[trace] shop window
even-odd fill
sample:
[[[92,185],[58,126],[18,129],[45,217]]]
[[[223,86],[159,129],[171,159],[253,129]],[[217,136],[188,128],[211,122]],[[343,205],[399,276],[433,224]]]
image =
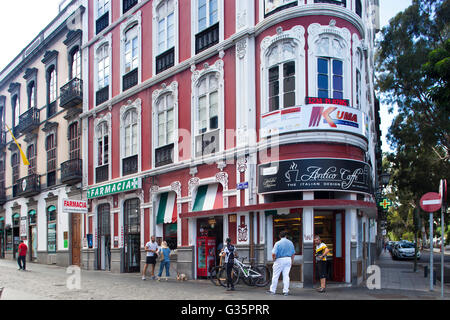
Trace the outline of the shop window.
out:
[[[36,212],[35,210],[30,210],[28,214],[29,219],[29,223],[30,227],[32,225],[36,225],[37,221]]]
[[[325,243],[330,251],[328,256],[333,256],[334,244],[334,236],[333,231],[334,233],[333,222],[333,215],[326,213],[317,213],[314,218],[314,234],[319,236],[322,242]]]
[[[173,223],[175,224],[164,224],[163,233],[163,237],[164,241],[166,241],[170,249],[173,250],[177,249],[177,223]]]
[[[295,249],[296,255],[302,255],[302,248],[303,230],[301,212],[297,211],[288,215],[277,215],[273,217],[273,242],[276,243],[279,239],[279,235],[281,231],[286,231],[288,234],[287,238],[293,242]]]
[[[49,206],[47,209],[47,223],[48,227],[47,236],[47,249],[49,253],[56,253],[57,236],[56,229],[56,224],[57,220],[56,213],[56,207],[54,206]]]

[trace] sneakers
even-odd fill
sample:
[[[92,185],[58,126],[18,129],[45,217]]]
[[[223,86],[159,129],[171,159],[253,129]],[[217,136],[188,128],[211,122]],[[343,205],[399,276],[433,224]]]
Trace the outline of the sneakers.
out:
[[[167,276],[165,279],[166,283],[168,280]]]
[[[286,292],[282,294],[285,296],[289,296],[289,293]]]
[[[276,295],[276,293],[269,290],[265,292],[267,293],[265,294]]]
[[[156,276],[152,276],[151,280],[152,278],[152,280],[156,280]]]
[[[316,290],[320,293],[325,293],[326,290],[324,290],[326,289],[321,287]]]
[[[146,277],[144,276],[143,275],[142,280],[146,280]]]

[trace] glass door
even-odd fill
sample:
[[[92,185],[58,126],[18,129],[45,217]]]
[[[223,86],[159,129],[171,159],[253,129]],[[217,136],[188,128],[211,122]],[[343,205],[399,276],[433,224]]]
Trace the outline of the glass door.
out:
[[[140,226],[140,203],[139,199],[126,200],[124,206],[124,220],[125,254],[125,272],[129,273],[140,272],[140,249],[141,245]]]
[[[99,241],[98,246],[99,244],[98,253],[98,268],[101,270],[110,270],[110,236],[111,232],[110,215],[110,204],[103,204],[98,207],[98,237]]]

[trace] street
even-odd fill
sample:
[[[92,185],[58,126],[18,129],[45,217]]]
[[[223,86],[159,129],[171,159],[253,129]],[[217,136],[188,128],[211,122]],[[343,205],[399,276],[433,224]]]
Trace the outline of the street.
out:
[[[18,271],[17,265],[14,261],[0,260],[0,287],[4,288],[1,300],[151,300],[296,300],[407,300],[411,299],[432,300],[440,300],[440,291],[436,288],[435,292],[428,292],[427,279],[423,279],[423,272],[412,273],[410,261],[392,261],[389,255],[381,255],[378,264],[381,268],[382,280],[382,290],[369,290],[365,286],[351,287],[341,284],[330,284],[325,294],[318,293],[313,289],[306,289],[299,287],[298,283],[292,283],[289,297],[279,294],[272,296],[265,294],[266,288],[249,287],[239,283],[235,292],[227,292],[224,288],[213,286],[209,280],[198,280],[182,282],[178,282],[173,277],[167,282],[160,282],[152,280],[142,281],[138,274],[116,274],[100,271],[81,271],[81,290],[69,290],[66,286],[66,281],[70,277],[65,268],[28,263],[29,272]],[[450,299],[450,287],[446,286],[446,299]],[[277,290],[281,293],[281,281]]]

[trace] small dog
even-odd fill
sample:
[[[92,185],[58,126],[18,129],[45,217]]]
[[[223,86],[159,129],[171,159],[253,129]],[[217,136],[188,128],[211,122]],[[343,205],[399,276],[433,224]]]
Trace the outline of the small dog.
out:
[[[177,276],[177,281],[187,281],[187,276],[184,274],[182,274],[178,273]]]

